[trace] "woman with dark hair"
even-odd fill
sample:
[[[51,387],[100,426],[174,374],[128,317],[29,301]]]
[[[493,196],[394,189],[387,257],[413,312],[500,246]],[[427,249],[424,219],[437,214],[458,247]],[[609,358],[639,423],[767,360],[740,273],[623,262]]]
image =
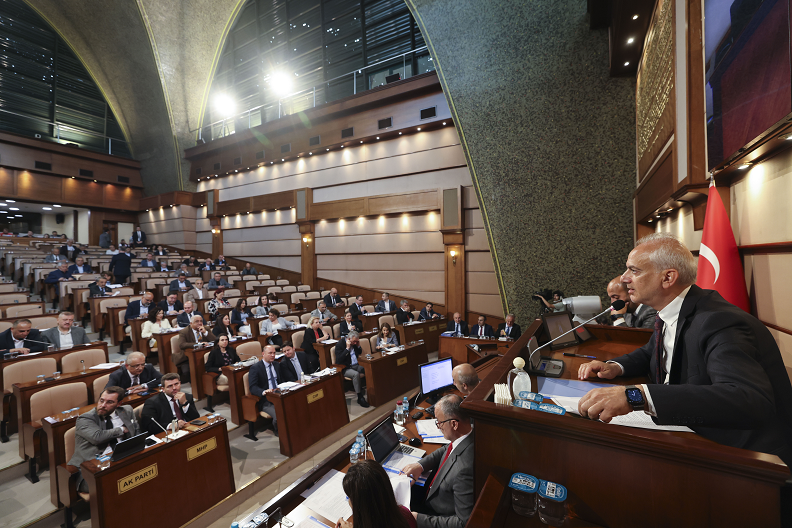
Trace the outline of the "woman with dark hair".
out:
[[[416,528],[417,524],[411,512],[406,508],[397,504],[389,477],[380,464],[372,460],[363,460],[352,465],[348,470],[342,481],[342,486],[346,494],[353,513],[354,528]],[[352,528],[353,523],[340,518],[336,524],[336,528]]]
[[[212,329],[213,334],[218,337],[224,335],[230,338],[234,337],[234,333],[231,324],[229,315],[225,314],[221,316],[218,314],[216,321],[216,323]]]
[[[258,300],[257,304],[252,310],[253,316],[259,316],[268,315],[270,309],[268,299],[265,295],[261,295]]]
[[[230,365],[241,361],[234,348],[230,345],[227,335],[222,335],[218,338],[216,346],[210,352],[205,364],[205,368],[206,372],[212,372],[220,374],[216,381],[220,385],[228,385],[228,379],[221,373],[221,367]]]
[[[363,328],[363,323],[359,320],[354,320],[352,314],[347,311],[344,315],[344,319],[340,323],[340,336],[346,336],[350,331],[362,332]]]
[[[224,288],[219,288],[214,291],[214,298],[206,304],[206,309],[213,319],[216,317],[218,309],[221,307],[230,307],[230,303],[224,299],[225,292]]]
[[[393,331],[389,323],[385,322],[387,323],[383,323],[382,327],[377,339],[376,349],[381,350],[395,346],[398,346],[399,344],[398,336]]]
[[[152,334],[159,334],[164,330],[172,328],[169,321],[165,316],[164,310],[152,307],[149,311],[147,320],[143,324],[141,330],[141,338],[150,338],[149,343],[149,347],[154,350],[156,350],[156,341],[152,336]]]
[[[240,298],[237,302],[235,307],[231,312],[231,324],[238,324],[237,331],[239,334],[250,335],[251,331],[247,318],[251,318],[254,316],[248,308],[246,299]]]

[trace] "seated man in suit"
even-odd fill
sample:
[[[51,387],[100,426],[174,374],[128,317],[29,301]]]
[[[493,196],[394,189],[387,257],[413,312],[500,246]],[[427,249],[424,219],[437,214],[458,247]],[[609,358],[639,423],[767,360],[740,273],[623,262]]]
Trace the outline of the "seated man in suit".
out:
[[[483,315],[479,315],[477,324],[473,326],[470,335],[478,337],[494,337],[494,332],[491,325],[486,324],[486,316]]]
[[[194,316],[189,326],[184,328],[178,332],[178,344],[177,349],[172,350],[172,362],[182,371],[190,368],[187,364],[188,358],[183,351],[192,347],[199,342],[207,343],[213,341],[214,335],[205,328],[203,322],[203,317],[199,316]]]
[[[318,308],[311,312],[311,317],[315,317],[319,318],[321,322],[328,321],[337,320],[337,316],[333,313],[327,310],[327,306],[325,301],[318,302]]]
[[[151,253],[147,253],[146,258],[142,260],[139,266],[140,267],[145,267],[156,268],[158,267],[158,263],[154,258],[153,254]]]
[[[345,336],[349,333],[354,331],[357,332],[362,332],[363,326],[362,321],[353,319],[351,313],[347,312],[344,315],[344,320],[340,322],[340,335]]]
[[[214,290],[222,287],[227,289],[231,288],[231,284],[226,281],[219,272],[216,272],[210,280],[207,286],[207,290]]]
[[[670,233],[654,233],[639,240],[627,259],[627,269],[621,279],[627,284],[631,301],[658,310],[654,333],[646,345],[606,363],[594,361],[581,365],[578,373],[579,379],[650,376],[651,382],[637,386],[614,386],[592,390],[581,399],[578,406],[581,416],[608,422],[614,417],[640,410],[650,414],[654,422],[661,425],[686,425],[702,436],[722,444],[776,455],[792,467],[792,389],[778,345],[770,332],[761,321],[725,300],[719,293],[696,286],[697,262],[686,246]]]
[[[178,278],[170,282],[169,292],[187,291],[191,289],[192,285],[189,280],[187,280],[185,272],[179,272]]]
[[[208,291],[204,286],[203,280],[199,276],[192,284],[193,288],[186,293],[185,292],[184,298],[185,302],[189,300],[195,303],[196,301],[204,299],[212,299]]]
[[[369,405],[365,398],[363,393],[364,381],[364,368],[358,363],[358,358],[362,353],[362,349],[359,344],[360,342],[359,334],[353,331],[340,339],[337,344],[335,350],[335,357],[336,363],[344,366],[343,375],[352,379],[354,389],[357,394],[358,402],[361,407],[367,408]]]
[[[75,244],[73,239],[68,239],[66,244],[60,248],[60,254],[65,256],[70,261],[75,262],[77,257],[81,252],[80,248]]]
[[[411,312],[409,302],[406,300],[402,300],[400,308],[395,315],[396,322],[398,325],[402,325],[407,322],[414,320],[414,316]]]
[[[183,305],[178,299],[177,293],[173,292],[168,295],[166,299],[161,300],[158,305],[158,309],[162,309],[165,313],[167,315],[179,314],[183,312]]]
[[[132,319],[136,319],[142,316],[147,316],[149,309],[154,309],[153,302],[154,296],[152,292],[145,292],[143,296],[140,300],[133,301],[128,304],[125,315],[125,319],[127,322]]]
[[[61,261],[68,261],[67,257],[61,254],[59,248],[53,248],[50,254],[46,256],[44,262],[47,263],[53,263]]]
[[[331,288],[330,292],[322,299],[325,301],[326,305],[332,307],[345,305],[345,301],[339,296],[336,288]]]
[[[219,257],[215,260],[214,265],[215,263],[215,269],[224,269],[222,270],[228,269],[228,265],[227,262],[222,254],[220,255],[217,256]]]
[[[194,317],[204,317],[201,313],[194,310],[194,303],[191,301],[185,301],[183,305],[183,312],[179,314],[176,320],[179,327],[184,328],[190,325]]]
[[[508,314],[505,319],[505,323],[500,324],[498,327],[498,331],[497,333],[498,337],[509,337],[516,340],[521,336],[521,330],[519,325],[515,323],[515,314]]]
[[[57,322],[57,326],[41,332],[41,337],[46,341],[62,349],[66,349],[71,348],[76,345],[90,344],[91,342],[84,329],[73,325],[75,316],[73,312],[63,311],[58,315]]]
[[[612,280],[607,287],[607,293],[612,303],[618,300],[626,301],[625,307],[618,311],[612,311],[610,315],[610,320],[604,322],[617,326],[623,326],[635,328],[653,328],[657,313],[655,309],[643,304],[636,304],[630,301],[627,284],[622,281],[620,275]]]
[[[452,373],[452,377],[454,385],[465,397],[469,395],[478,384],[480,380],[474,367],[468,363],[462,363],[453,368]]]
[[[391,312],[395,312],[397,308],[395,302],[390,301],[388,292],[384,292],[382,295],[382,300],[377,303],[376,307],[376,311],[386,313]]]
[[[43,340],[38,329],[32,329],[32,322],[28,319],[19,319],[12,322],[12,327],[0,333],[0,352],[14,352],[25,355],[31,352],[39,352],[47,350],[48,346]]]
[[[189,277],[191,275],[188,269],[186,264],[183,263],[179,265],[179,268],[170,276],[172,276],[178,279],[181,274],[184,274],[185,277]]]
[[[181,392],[181,383],[179,375],[175,373],[169,373],[162,376],[161,380],[162,386],[162,392],[148,399],[144,404],[141,417],[141,426],[151,434],[157,434],[163,431],[161,427],[167,427],[174,419],[178,420],[179,428],[183,428],[191,421],[196,419],[200,416],[193,399],[192,395]]]
[[[168,272],[172,271],[170,266],[169,266],[165,260],[160,260],[158,264],[154,269],[159,272]]]
[[[75,423],[75,446],[73,455],[68,464],[79,469],[82,462],[90,460],[103,453],[110,453],[119,441],[133,437],[142,432],[140,425],[135,418],[132,407],[128,405],[119,405],[125,394],[125,389],[115,386],[105,388],[99,396],[95,408],[86,413],[79,416]],[[84,500],[89,501],[89,490],[87,484],[82,475],[78,475],[76,483],[78,492]]]
[[[281,359],[280,366],[283,377],[283,381],[300,382],[303,374],[309,374],[312,372],[309,366],[309,362],[307,354],[302,351],[296,351],[290,341],[284,343],[280,350],[286,355]]]
[[[364,301],[362,295],[358,295],[355,302],[350,307],[348,313],[352,314],[353,320],[359,320],[359,317],[366,313],[366,310],[363,305]]]
[[[146,359],[143,353],[135,351],[128,354],[125,365],[114,371],[110,376],[108,382],[107,387],[116,386],[122,387],[130,394],[134,394],[145,392],[159,384],[163,375],[151,365],[145,362]]]
[[[77,274],[92,273],[92,267],[85,263],[85,259],[79,255],[75,260],[75,264],[71,265],[68,270],[72,274]]]
[[[448,322],[446,331],[465,336],[469,335],[467,323],[462,319],[460,314],[461,313],[457,312],[453,314],[453,320]]]
[[[259,398],[258,409],[267,413],[272,417],[273,431],[278,437],[277,418],[273,404],[267,399],[267,395],[273,393],[277,388],[278,384],[284,382],[284,376],[281,369],[281,364],[275,362],[276,351],[274,346],[270,345],[266,345],[262,351],[262,361],[256,363],[250,368],[249,375],[249,386],[251,394]]]
[[[199,263],[194,256],[189,256],[182,262],[189,267],[193,267],[201,265]]]
[[[258,275],[258,272],[255,267],[252,266],[250,262],[247,262],[241,273],[242,276],[254,276]]]
[[[53,285],[53,308],[55,308],[60,298],[60,289],[58,283],[66,281],[72,281],[76,280],[68,270],[68,261],[60,261],[58,264],[58,268],[48,274],[44,282]]]
[[[429,484],[424,504],[411,504],[418,528],[439,527],[448,527],[461,528],[465,526],[471,514],[475,500],[474,483],[473,479],[474,451],[472,429],[469,416],[461,407],[462,399],[457,395],[446,395],[435,406],[435,422],[445,438],[451,442],[415,463],[405,466],[401,472],[412,477],[412,482],[416,481],[425,470],[434,470],[434,475]]]
[[[206,270],[212,270],[212,271],[216,269],[214,264],[211,258],[208,258],[200,265],[199,270],[203,271]]]
[[[421,321],[440,318],[440,314],[436,313],[433,309],[433,303],[429,302],[421,311],[417,320]]]
[[[93,283],[89,285],[89,295],[93,297],[109,295],[111,292],[110,288],[107,287],[107,278],[101,277]]]

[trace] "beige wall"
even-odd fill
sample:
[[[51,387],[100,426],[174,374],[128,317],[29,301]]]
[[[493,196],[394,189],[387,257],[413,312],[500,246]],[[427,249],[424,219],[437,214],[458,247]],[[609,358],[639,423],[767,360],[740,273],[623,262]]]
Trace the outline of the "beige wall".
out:
[[[188,251],[195,250],[197,238],[196,231],[196,217],[200,214],[205,217],[204,208],[199,208],[183,205],[176,205],[172,207],[165,207],[138,214],[141,230],[146,233],[148,244],[162,244],[174,246]],[[119,238],[123,238],[128,241],[133,227],[123,229],[119,223]],[[211,251],[211,240],[208,249]]]
[[[465,186],[463,190],[463,202],[465,233],[467,306],[469,311],[495,315],[501,315],[503,310],[493,260],[491,256],[483,220],[474,191],[473,186]]]

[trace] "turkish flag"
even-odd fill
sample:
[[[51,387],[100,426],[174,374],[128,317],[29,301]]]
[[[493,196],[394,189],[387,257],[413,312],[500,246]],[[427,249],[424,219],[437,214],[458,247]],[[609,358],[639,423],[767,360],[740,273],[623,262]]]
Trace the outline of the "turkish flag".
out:
[[[716,290],[729,302],[750,313],[749,302],[742,263],[737,247],[731,225],[720,196],[712,182],[709,188],[706,213],[698,264],[697,285],[702,288]]]

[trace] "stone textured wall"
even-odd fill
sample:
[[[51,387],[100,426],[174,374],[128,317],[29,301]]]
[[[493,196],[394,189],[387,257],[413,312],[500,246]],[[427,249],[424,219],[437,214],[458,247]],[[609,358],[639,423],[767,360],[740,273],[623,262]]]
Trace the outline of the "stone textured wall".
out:
[[[476,0],[406,0],[428,42],[466,152],[500,282],[504,304],[524,324],[539,311],[530,294],[540,288],[562,289],[567,297],[589,293],[603,296],[607,282],[622,271],[632,242],[632,196],[635,186],[635,79],[608,77],[608,31],[589,29],[585,2],[578,0],[503,0],[495,3]]]

